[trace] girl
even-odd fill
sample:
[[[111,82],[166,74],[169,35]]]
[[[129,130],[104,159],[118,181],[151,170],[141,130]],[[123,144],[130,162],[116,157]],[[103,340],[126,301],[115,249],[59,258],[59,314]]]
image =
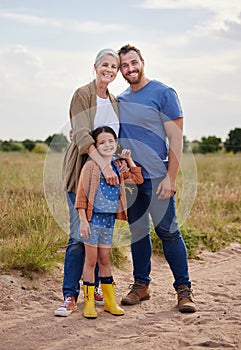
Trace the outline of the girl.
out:
[[[84,241],[86,257],[83,272],[83,282],[85,302],[84,307],[84,317],[89,318],[97,318],[94,301],[94,272],[97,260],[100,271],[100,280],[105,302],[104,306],[104,310],[114,315],[124,315],[124,310],[117,305],[114,292],[114,282],[111,274],[110,255],[115,219],[127,220],[126,203],[126,196],[123,182],[141,184],[143,180],[141,173],[141,168],[136,166],[132,158],[129,150],[123,149],[119,156],[127,161],[129,169],[124,172],[120,170],[117,161],[111,161],[117,149],[117,137],[113,129],[107,126],[97,128],[93,131],[92,136],[95,141],[96,152],[100,154],[105,162],[105,167],[109,167],[115,172],[119,179],[119,184],[115,185],[108,184],[100,168],[95,161],[91,159],[85,163],[81,173],[76,195],[75,209],[78,209],[80,221],[80,234]]]

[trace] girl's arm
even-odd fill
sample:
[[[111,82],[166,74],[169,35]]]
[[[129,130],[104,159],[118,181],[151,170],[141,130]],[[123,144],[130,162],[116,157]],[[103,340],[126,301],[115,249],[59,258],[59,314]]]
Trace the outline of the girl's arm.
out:
[[[88,194],[90,185],[91,177],[91,168],[90,163],[86,163],[83,168],[80,177],[76,194],[75,207],[78,210],[80,222],[80,236],[86,239],[88,239],[90,231],[90,228],[89,223],[87,219],[86,211],[88,207]]]
[[[136,165],[133,160],[131,156],[131,151],[128,149],[123,149],[121,153],[117,155],[121,158],[124,159],[125,159],[129,167],[136,167]]]
[[[80,236],[84,238],[84,239],[88,239],[89,237],[90,232],[90,228],[89,223],[86,216],[86,212],[85,209],[78,209],[79,216],[80,222]]]
[[[121,153],[122,154],[117,154],[123,159],[125,159],[129,167],[129,171],[122,172],[124,179],[126,183],[131,183],[140,184],[144,182],[141,171],[141,167],[136,166],[131,156],[131,151],[127,149],[123,149]]]

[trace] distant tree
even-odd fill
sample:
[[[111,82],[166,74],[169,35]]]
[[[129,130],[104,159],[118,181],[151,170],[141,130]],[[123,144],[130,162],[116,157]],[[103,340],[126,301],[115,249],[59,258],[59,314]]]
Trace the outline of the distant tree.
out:
[[[211,153],[216,152],[222,149],[221,142],[221,138],[217,138],[216,136],[210,136],[206,137],[202,137],[201,141],[199,145],[199,152],[204,154],[207,153]]]
[[[224,145],[226,152],[228,152],[232,151],[234,154],[241,151],[241,128],[236,128],[232,130],[229,133],[228,137],[224,143]]]
[[[38,143],[40,142],[38,142],[32,151],[34,153],[47,153],[48,147],[46,143],[42,142]]]
[[[192,140],[194,141],[190,142],[190,147],[193,153],[199,153],[199,149],[200,141],[196,140]]]
[[[24,149],[24,145],[23,147],[22,143],[16,141],[10,140],[8,141],[3,141],[2,144],[2,150],[7,152],[10,151],[23,151]]]
[[[34,148],[36,146],[36,142],[33,141],[29,139],[27,139],[22,142],[22,143],[26,149],[27,149],[31,152]]]
[[[51,143],[55,135],[55,133],[53,136],[50,136],[44,141],[49,147]]]
[[[66,149],[67,146],[69,142],[68,141],[67,137],[62,133],[60,134],[54,134],[53,136],[49,136],[45,141],[52,150],[56,152],[61,152]]]
[[[185,135],[183,135],[183,152],[186,153],[189,151],[190,151],[190,143]]]

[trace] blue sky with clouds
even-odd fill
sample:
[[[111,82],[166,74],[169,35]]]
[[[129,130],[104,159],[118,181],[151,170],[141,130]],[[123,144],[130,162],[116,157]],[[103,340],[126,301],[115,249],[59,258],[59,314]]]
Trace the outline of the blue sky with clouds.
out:
[[[189,140],[199,139],[203,136],[215,135],[225,140],[230,130],[241,126],[241,0],[185,0],[124,0],[120,1],[44,0],[0,0],[0,115],[1,121],[0,140],[23,140],[27,138],[43,140],[49,136],[62,130],[68,121],[68,112],[70,100],[75,89],[94,79],[93,65],[96,54],[101,48],[110,47],[116,49],[129,42],[141,49],[145,62],[146,75],[152,79],[157,79],[175,88],[180,98],[184,110],[185,120],[184,133]],[[128,86],[120,74],[109,87],[115,95]]]

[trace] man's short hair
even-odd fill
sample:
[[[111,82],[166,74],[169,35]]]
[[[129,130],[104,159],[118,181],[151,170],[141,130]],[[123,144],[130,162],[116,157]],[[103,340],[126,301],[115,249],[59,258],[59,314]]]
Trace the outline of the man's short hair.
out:
[[[124,55],[128,53],[128,52],[132,50],[133,51],[135,51],[137,53],[141,60],[143,60],[142,54],[141,54],[140,50],[136,48],[136,47],[129,44],[126,45],[121,47],[118,51],[118,55],[120,56],[121,54],[125,54]]]

